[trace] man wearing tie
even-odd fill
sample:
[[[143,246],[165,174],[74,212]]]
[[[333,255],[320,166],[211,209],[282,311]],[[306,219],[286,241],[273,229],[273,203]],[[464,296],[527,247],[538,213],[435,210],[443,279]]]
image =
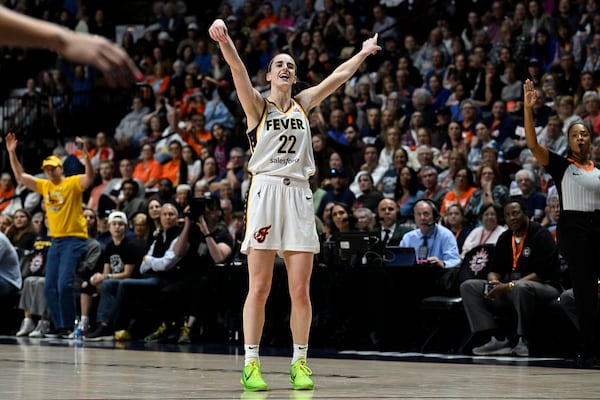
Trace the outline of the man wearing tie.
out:
[[[435,204],[431,199],[421,199],[416,202],[413,208],[415,222],[417,227],[416,229],[404,235],[400,243],[400,247],[413,247],[417,255],[417,261],[442,268],[450,268],[458,266],[461,262],[455,237],[451,231],[443,226],[436,223],[439,213]]]
[[[378,203],[377,210],[377,214],[379,222],[381,228],[380,233],[380,237],[384,246],[398,246],[401,240],[406,233],[410,231],[410,229],[397,223],[399,208],[392,198],[384,198]]]

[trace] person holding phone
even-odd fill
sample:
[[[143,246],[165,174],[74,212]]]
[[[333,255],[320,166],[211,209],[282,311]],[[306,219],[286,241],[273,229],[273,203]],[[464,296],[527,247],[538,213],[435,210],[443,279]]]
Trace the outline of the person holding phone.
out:
[[[509,229],[501,234],[497,241],[491,268],[486,279],[469,279],[461,284],[460,291],[464,306],[472,333],[490,339],[484,344],[472,349],[474,355],[501,355],[512,354],[525,357],[529,356],[528,336],[531,331],[536,309],[559,297],[560,291],[559,277],[560,271],[558,250],[549,231],[538,223],[529,220],[525,203],[521,200],[511,199],[504,207],[504,217]],[[495,316],[502,309],[512,309],[516,311],[517,317],[516,344],[510,345],[511,340],[498,328]]]

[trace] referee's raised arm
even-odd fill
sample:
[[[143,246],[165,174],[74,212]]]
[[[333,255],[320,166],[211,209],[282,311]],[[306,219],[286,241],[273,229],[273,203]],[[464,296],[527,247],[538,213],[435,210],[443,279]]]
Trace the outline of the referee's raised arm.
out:
[[[535,128],[533,116],[533,109],[538,99],[538,94],[531,80],[527,79],[523,85],[524,101],[524,127],[527,146],[532,152],[534,156],[541,165],[544,166],[548,165],[549,159],[549,153],[547,148],[538,143]]]

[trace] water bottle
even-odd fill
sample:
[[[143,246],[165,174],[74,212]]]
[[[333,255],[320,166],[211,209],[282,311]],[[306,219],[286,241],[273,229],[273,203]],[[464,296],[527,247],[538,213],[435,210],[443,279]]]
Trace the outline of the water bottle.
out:
[[[83,336],[83,326],[82,322],[79,317],[75,320],[74,329],[74,339],[77,340],[82,340]]]

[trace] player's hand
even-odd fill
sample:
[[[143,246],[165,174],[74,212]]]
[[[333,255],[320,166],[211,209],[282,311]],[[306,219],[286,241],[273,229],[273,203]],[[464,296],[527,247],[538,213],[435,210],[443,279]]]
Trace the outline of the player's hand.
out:
[[[61,44],[56,50],[59,55],[69,60],[74,62],[92,65],[101,71],[111,87],[121,86],[128,87],[136,81],[141,81],[144,77],[125,51],[104,37],[68,31],[65,31],[61,41]]]
[[[227,42],[228,38],[228,29],[225,23],[222,19],[216,19],[211,25],[209,29],[209,34],[211,38],[217,42]]]
[[[362,45],[362,50],[370,54],[374,55],[379,51],[381,50],[381,45],[380,47],[377,43],[378,35],[377,32],[374,36],[364,41]]]

